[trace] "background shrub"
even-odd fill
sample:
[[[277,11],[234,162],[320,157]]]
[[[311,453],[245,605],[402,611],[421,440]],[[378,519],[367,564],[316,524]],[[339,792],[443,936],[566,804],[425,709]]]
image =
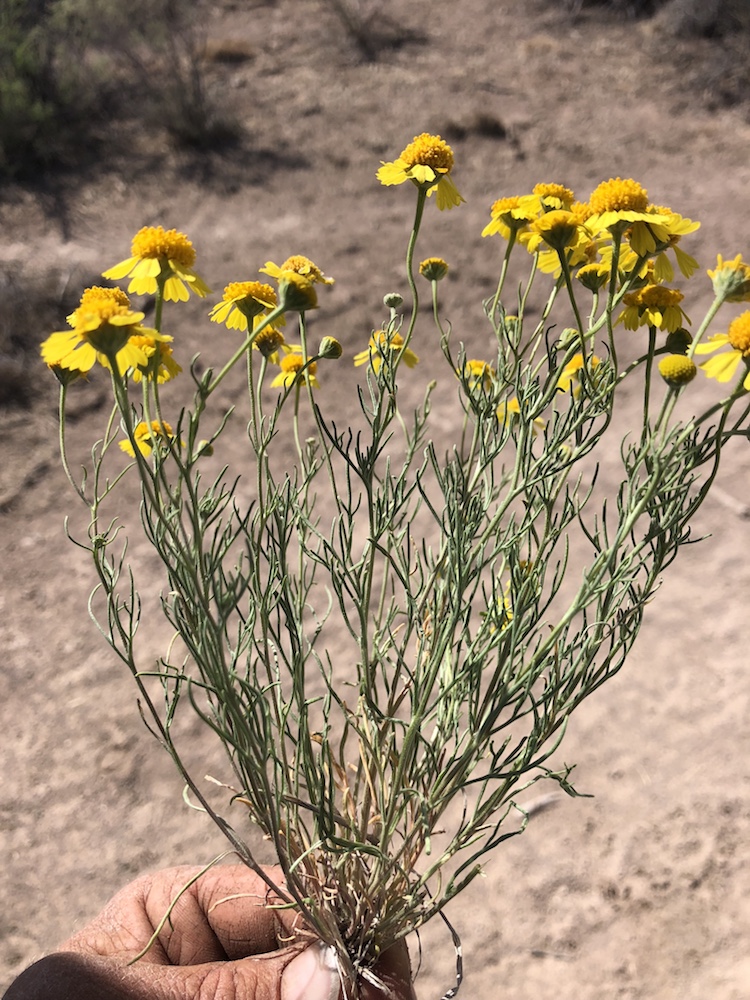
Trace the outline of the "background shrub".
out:
[[[207,5],[186,0],[133,0],[125,5],[116,0],[0,0],[0,176],[30,181],[51,167],[83,166],[82,145],[88,162],[98,159],[106,148],[117,148],[117,125],[126,120],[142,118],[164,130],[177,144],[203,148],[237,138],[237,125],[218,112],[202,64],[201,12]]]

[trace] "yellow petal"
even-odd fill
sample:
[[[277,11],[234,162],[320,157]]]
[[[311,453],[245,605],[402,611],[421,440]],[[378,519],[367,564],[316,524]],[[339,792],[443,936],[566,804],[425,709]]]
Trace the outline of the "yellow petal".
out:
[[[711,358],[699,366],[705,371],[707,376],[723,383],[728,382],[733,378],[741,358],[741,353],[737,351],[724,352]]]
[[[441,210],[450,209],[461,204],[464,200],[458,191],[452,179],[448,173],[440,178],[437,187],[437,207]]]
[[[133,268],[138,263],[139,258],[135,257],[131,257],[115,265],[106,271],[102,272],[102,276],[110,279],[117,280],[128,276]]]
[[[396,185],[405,182],[408,178],[405,168],[405,164],[399,160],[388,163],[383,163],[377,172],[377,178],[384,186]]]
[[[410,168],[409,174],[411,179],[415,180],[420,184],[433,183],[439,178],[434,170],[427,165],[420,164],[416,164]]]

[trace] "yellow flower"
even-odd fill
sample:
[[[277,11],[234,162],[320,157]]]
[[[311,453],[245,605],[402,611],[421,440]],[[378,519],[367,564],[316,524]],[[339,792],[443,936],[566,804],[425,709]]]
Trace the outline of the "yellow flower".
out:
[[[587,225],[590,212],[588,204],[574,202],[569,209],[548,209],[528,225],[528,229],[519,232],[519,239],[526,247],[529,252],[538,254],[537,265],[542,272],[558,276],[561,272],[560,254],[564,251],[568,265],[572,267],[592,261],[597,252],[597,246]]]
[[[151,381],[155,379],[160,384],[170,380],[182,372],[181,366],[174,360],[172,349],[169,345],[173,338],[169,336],[159,334],[154,330],[148,334],[133,335],[130,339],[130,346],[139,348],[146,355],[147,363],[136,367],[133,371],[133,381],[140,382],[144,376]]]
[[[279,301],[288,310],[304,312],[309,309],[317,308],[317,296],[314,284],[333,285],[334,279],[326,276],[320,268],[308,258],[302,255],[293,255],[280,265],[276,265],[273,261],[268,261],[260,271],[277,279],[279,286]]]
[[[482,237],[498,234],[508,240],[512,233],[518,233],[526,229],[529,225],[538,215],[538,209],[528,197],[516,196],[511,196],[497,200],[492,204],[490,212],[491,220],[482,231]]]
[[[67,318],[73,330],[53,332],[42,344],[42,358],[48,365],[83,372],[89,371],[97,361],[109,368],[109,358],[115,356],[120,373],[147,363],[146,353],[131,341],[132,336],[156,333],[139,326],[145,314],[131,310],[128,297],[120,289],[95,286],[84,290],[78,307]]]
[[[173,430],[170,424],[166,422],[152,421],[150,425],[142,421],[138,423],[134,430],[135,445],[144,457],[148,457],[157,445],[167,446],[176,440]],[[124,440],[119,442],[119,447],[131,457],[135,457],[135,451],[131,440]],[[184,442],[180,441],[179,446],[184,448]]]
[[[603,262],[593,262],[581,266],[577,271],[575,276],[580,283],[590,291],[595,292],[600,291],[609,279],[611,271],[611,267]]]
[[[746,311],[732,321],[726,334],[717,334],[709,338],[707,343],[698,345],[695,349],[696,354],[707,354],[717,350],[728,343],[733,350],[719,354],[705,362],[700,366],[709,378],[713,378],[720,382],[729,382],[735,375],[742,360],[750,369],[750,311]],[[743,381],[744,389],[750,390],[750,371]]]
[[[574,213],[564,209],[554,209],[545,213],[529,225],[530,235],[527,241],[527,249],[532,253],[537,251],[543,241],[556,252],[562,252],[567,248],[572,246],[577,240],[579,228],[579,223]]]
[[[720,253],[717,257],[717,266],[713,271],[709,270],[707,274],[711,277],[715,294],[724,301],[735,302],[750,301],[750,265],[743,262],[741,253],[732,260],[724,261]]]
[[[228,329],[236,329],[244,332],[248,330],[248,319],[274,308],[277,303],[276,293],[270,285],[259,281],[230,282],[224,289],[222,301],[213,307],[208,316],[214,322],[225,323]]]
[[[292,255],[280,265],[276,265],[273,261],[268,261],[259,271],[279,280],[283,272],[291,271],[304,277],[311,282],[333,285],[334,279],[326,276],[318,266],[305,256],[301,255]]]
[[[192,244],[185,234],[174,229],[166,230],[161,226],[155,227],[143,227],[132,240],[131,256],[103,273],[104,277],[116,280],[127,277],[131,278],[128,291],[137,294],[155,294],[161,282],[164,288],[164,298],[169,301],[188,301],[190,289],[200,297],[205,297],[211,291],[193,269],[196,254]]]
[[[646,325],[671,332],[675,331],[683,325],[683,319],[691,322],[679,304],[685,298],[680,291],[656,284],[649,284],[638,290],[624,295],[623,300],[626,307],[618,319],[627,329],[636,330],[639,326]]]
[[[521,409],[519,401],[516,396],[506,402],[499,404],[495,413],[501,425],[512,424],[521,418]],[[532,422],[532,433],[534,437],[545,430],[546,422],[542,417],[537,417]]]
[[[422,261],[419,265],[419,272],[427,281],[439,281],[447,275],[449,268],[448,263],[443,259],[439,257],[431,257]]]
[[[485,391],[490,389],[495,377],[495,370],[489,363],[482,360],[472,359],[466,361],[464,367],[464,377],[470,390],[479,387]]]
[[[381,162],[381,166],[377,172],[377,177],[384,186],[397,185],[410,180],[430,195],[437,190],[437,204],[439,209],[449,209],[459,205],[464,200],[458,191],[450,175],[454,162],[454,156],[451,147],[438,135],[423,133],[417,137],[404,149],[396,160],[391,162]]]
[[[272,387],[290,387],[305,383],[319,389],[319,383],[316,377],[317,363],[312,361],[305,366],[300,347],[280,358],[279,363],[281,371],[270,383]]]
[[[66,386],[70,384],[74,381],[81,378],[86,378],[85,374],[81,371],[77,369],[69,369],[63,368],[58,364],[48,364],[49,369],[57,379],[61,385]]]
[[[279,302],[285,311],[293,311],[304,312],[318,307],[317,293],[313,282],[308,278],[292,270],[281,271],[278,279],[279,295]]]
[[[590,196],[589,203],[593,214],[600,215],[630,213],[641,214],[646,212],[649,202],[647,191],[637,182],[631,179],[622,179],[618,177],[600,183]]]
[[[539,199],[540,207],[543,211],[560,210],[558,209],[570,210],[574,200],[574,194],[572,190],[560,184],[554,183],[537,183],[533,189],[533,195]]]
[[[680,272],[689,279],[699,266],[695,258],[688,254],[678,245],[681,237],[697,230],[700,226],[700,222],[695,222],[674,212],[669,207],[649,205],[649,213],[660,216],[663,221],[661,224],[666,231],[668,237],[663,244],[656,245],[658,254],[654,261],[654,278],[660,282],[668,282],[673,280],[674,270],[666,252],[670,250],[674,253]]]
[[[387,352],[392,363],[397,355],[402,351],[404,343],[403,337],[399,333],[380,330],[374,332],[370,338],[367,348],[355,355],[353,360],[355,367],[369,363],[373,370],[377,373]],[[412,368],[419,362],[419,358],[408,346],[403,352],[402,358],[407,367]]]
[[[670,387],[678,388],[691,382],[697,373],[697,368],[692,360],[683,354],[670,354],[660,360],[658,366],[659,371],[663,379]]]
[[[666,227],[667,217],[650,212],[647,191],[637,182],[631,179],[622,179],[618,177],[601,183],[594,191],[589,200],[592,215],[589,221],[589,227],[594,234],[606,231],[623,234],[627,232],[630,245],[635,253],[640,257],[655,253],[659,244],[669,244],[669,232]]]
[[[589,375],[601,362],[597,356],[593,355],[584,361],[584,357],[582,353],[577,353],[573,357],[565,366],[560,374],[557,384],[557,389],[567,393],[573,388],[573,396],[577,396],[580,392],[581,373],[584,368]],[[573,387],[574,382],[580,383]]]
[[[285,353],[289,353],[291,349],[286,343],[282,332],[278,329],[274,327],[266,327],[258,333],[253,341],[253,349],[257,350],[268,360],[275,364],[279,364],[279,349]]]

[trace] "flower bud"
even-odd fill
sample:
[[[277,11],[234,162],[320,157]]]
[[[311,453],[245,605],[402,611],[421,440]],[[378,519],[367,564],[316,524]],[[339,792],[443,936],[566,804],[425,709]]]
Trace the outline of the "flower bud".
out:
[[[697,373],[697,367],[691,359],[682,354],[673,354],[665,357],[659,362],[658,369],[665,382],[672,388],[679,388],[693,380]]]
[[[680,327],[668,334],[665,343],[666,348],[672,354],[686,355],[693,339],[691,334],[684,327]]]
[[[195,458],[206,457],[211,457],[214,453],[214,448],[210,441],[203,439],[196,445]]]
[[[337,359],[341,357],[343,352],[340,342],[336,339],[326,335],[321,341],[317,353],[319,358],[330,359]]]

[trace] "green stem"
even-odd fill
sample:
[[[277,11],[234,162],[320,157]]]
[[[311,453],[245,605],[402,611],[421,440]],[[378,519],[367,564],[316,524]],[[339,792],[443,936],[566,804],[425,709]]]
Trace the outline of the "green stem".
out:
[[[265,316],[261,322],[254,328],[249,330],[244,342],[234,353],[218,374],[204,390],[204,400],[208,398],[217,388],[242,357],[247,350],[251,348],[253,341],[262,330],[271,325],[286,311],[284,305],[279,305]]]
[[[419,297],[413,269],[414,254],[428,192],[422,186],[418,190],[418,194],[414,221],[407,248],[406,261],[407,278],[412,296],[412,308],[409,322],[402,347],[397,357],[398,362],[409,344],[414,330],[419,308]]]
[[[83,502],[90,507],[90,503],[87,498],[83,489],[73,477],[70,468],[67,455],[66,440],[66,426],[65,413],[67,394],[67,385],[61,383],[59,397],[59,445],[61,460],[66,477],[76,493]]]
[[[512,229],[509,236],[496,291],[493,299],[490,314],[490,319],[494,327],[495,324],[495,316],[501,297],[508,270],[510,256],[516,241],[517,231]]]

